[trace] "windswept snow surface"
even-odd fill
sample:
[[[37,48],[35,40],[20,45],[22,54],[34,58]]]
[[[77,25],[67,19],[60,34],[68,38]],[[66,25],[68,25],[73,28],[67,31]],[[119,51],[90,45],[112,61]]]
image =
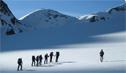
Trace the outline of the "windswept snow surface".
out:
[[[1,52],[0,55],[1,60],[0,61],[0,72],[5,73],[19,73],[16,71],[17,67],[17,58],[21,57],[22,59],[23,57],[23,71],[19,71],[22,73],[71,73],[69,72],[74,73],[125,73],[126,71],[126,55],[125,57],[126,48],[125,50],[126,45],[125,40],[126,33],[124,32],[119,32],[121,33],[106,34],[108,35],[93,36],[96,37],[101,38],[105,40],[113,37],[115,41],[109,42],[96,43],[86,44],[79,44],[69,45],[64,48],[61,48],[64,46],[60,46],[62,47],[57,49],[53,48],[48,49],[30,50],[15,51],[9,52]],[[56,52],[56,51],[60,51],[61,55],[58,63],[53,62],[46,65],[44,65],[37,67],[31,67],[31,56],[34,55],[36,56],[41,54],[43,55],[46,53],[50,53],[51,51]],[[105,52],[104,61],[102,64],[99,60],[99,52],[102,48]],[[74,46],[74,48],[71,47]],[[119,42],[114,42],[117,41]]]

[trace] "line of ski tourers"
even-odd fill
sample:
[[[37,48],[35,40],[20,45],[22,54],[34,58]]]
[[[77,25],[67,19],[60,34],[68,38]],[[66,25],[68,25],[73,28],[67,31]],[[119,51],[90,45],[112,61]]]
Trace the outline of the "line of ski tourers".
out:
[[[48,60],[49,58],[49,62],[52,63],[53,61],[53,55],[55,58],[55,62],[59,62],[58,61],[60,54],[60,52],[56,52],[55,56],[53,52],[50,52],[50,54],[46,53],[44,56],[44,58],[42,55],[34,56],[33,54],[32,58],[32,62],[31,66],[41,66],[42,64],[43,59],[44,60],[44,64],[48,64]],[[17,71],[23,70],[22,69],[22,67],[23,63],[22,58],[18,58],[18,62],[17,60],[18,66]]]
[[[60,52],[56,52],[56,54],[54,55],[53,52],[50,52],[49,56],[47,52],[44,56],[44,59],[42,55],[39,55],[35,57],[36,56],[32,56],[32,62],[31,66],[41,66],[42,64],[42,60],[44,60],[44,64],[48,64],[48,57],[50,59],[49,62],[52,63],[53,61],[53,56],[56,56],[55,57],[55,62],[59,62],[58,61],[60,54]],[[18,66],[17,70],[20,71],[18,70],[22,70],[22,66],[23,62],[22,63],[22,58],[18,58]],[[104,56],[103,58],[104,54],[104,52],[102,48],[99,54],[100,56],[100,61],[103,62]]]

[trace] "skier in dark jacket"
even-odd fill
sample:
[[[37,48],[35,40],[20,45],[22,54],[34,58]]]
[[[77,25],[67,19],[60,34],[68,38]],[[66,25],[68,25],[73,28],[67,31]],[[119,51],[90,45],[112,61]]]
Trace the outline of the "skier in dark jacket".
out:
[[[35,66],[35,56],[32,56],[32,66]]]
[[[48,64],[48,56],[49,58],[48,54],[45,54],[45,59],[44,64]]]
[[[53,52],[50,52],[50,64],[52,62],[53,54]]]
[[[42,65],[42,60],[43,58],[41,54],[39,57],[39,65]]]
[[[102,63],[104,58],[103,55],[104,57],[104,52],[102,48],[99,54],[100,54],[100,60]]]
[[[59,62],[58,61],[60,55],[60,52],[56,52],[56,58],[55,62]]]
[[[22,66],[23,62],[22,63],[22,58],[18,58],[17,64],[18,62],[18,69],[17,67],[18,72],[20,70],[22,70]]]
[[[39,56],[37,56],[36,59],[36,64],[37,62],[36,66],[40,65],[39,64]]]

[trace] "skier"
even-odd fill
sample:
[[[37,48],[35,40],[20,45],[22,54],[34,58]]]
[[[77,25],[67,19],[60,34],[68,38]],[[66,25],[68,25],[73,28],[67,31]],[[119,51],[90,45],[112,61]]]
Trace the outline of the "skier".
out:
[[[18,58],[18,62],[17,60],[18,66],[17,71],[22,70],[22,66],[23,62],[22,63],[22,58]]]
[[[59,62],[58,61],[60,55],[60,52],[56,52],[56,58],[55,62]]]
[[[48,54],[45,54],[45,59],[44,64],[48,64],[48,56],[49,58]]]
[[[42,60],[43,58],[41,54],[39,57],[39,65],[42,65]]]
[[[104,57],[104,52],[102,48],[99,54],[100,54],[100,60],[102,63],[104,58],[103,55]]]
[[[50,52],[50,64],[52,62],[53,54],[53,52]]]
[[[32,66],[35,66],[35,56],[32,56]]]
[[[38,66],[39,62],[39,56],[36,57],[36,62],[37,62],[36,66]]]

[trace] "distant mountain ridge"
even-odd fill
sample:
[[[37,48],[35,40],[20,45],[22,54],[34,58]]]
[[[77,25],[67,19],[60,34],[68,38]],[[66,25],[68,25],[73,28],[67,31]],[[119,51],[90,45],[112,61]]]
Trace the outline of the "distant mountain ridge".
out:
[[[81,24],[87,24],[87,21],[89,25],[90,24],[94,22],[95,22],[94,24],[101,22],[105,22],[111,20],[110,18],[116,13],[117,15],[119,14],[123,14],[122,17],[125,17],[126,7],[126,3],[123,3],[125,4],[115,7],[114,7],[105,12],[100,12],[87,15],[79,17],[79,18],[74,17],[66,15],[63,14],[57,11],[56,11],[49,9],[40,9],[30,13],[30,14],[27,15],[20,19],[23,24],[25,24],[30,27],[34,29],[38,28],[42,29],[40,28],[44,29],[42,28],[49,28],[51,27],[56,28],[62,26],[68,27],[66,26],[69,25],[74,26]]]
[[[6,35],[11,35],[22,32],[24,31],[25,32],[24,30],[29,30],[29,31],[33,29],[40,29],[51,28],[55,28],[71,26],[75,26],[81,24],[87,24],[88,21],[88,24],[93,24],[91,23],[96,22],[94,23],[95,25],[98,21],[98,23],[102,21],[106,22],[106,20],[110,20],[111,16],[115,13],[118,13],[126,15],[124,14],[126,11],[126,3],[125,3],[122,5],[115,7],[114,7],[110,9],[106,12],[100,12],[87,15],[79,17],[79,18],[74,17],[66,15],[63,14],[57,11],[56,11],[49,9],[40,9],[30,13],[31,14],[28,14],[24,16],[18,20],[13,14],[8,7],[6,3],[2,0],[0,2],[0,18],[1,30],[2,28],[1,32]],[[120,13],[121,12],[123,13]]]
[[[116,7],[110,8],[108,11],[104,12],[100,12],[87,15],[81,16],[80,15],[79,20],[91,22],[101,21],[106,20],[108,20],[111,15],[115,13],[124,12],[126,12],[126,3],[125,3],[121,5]]]

